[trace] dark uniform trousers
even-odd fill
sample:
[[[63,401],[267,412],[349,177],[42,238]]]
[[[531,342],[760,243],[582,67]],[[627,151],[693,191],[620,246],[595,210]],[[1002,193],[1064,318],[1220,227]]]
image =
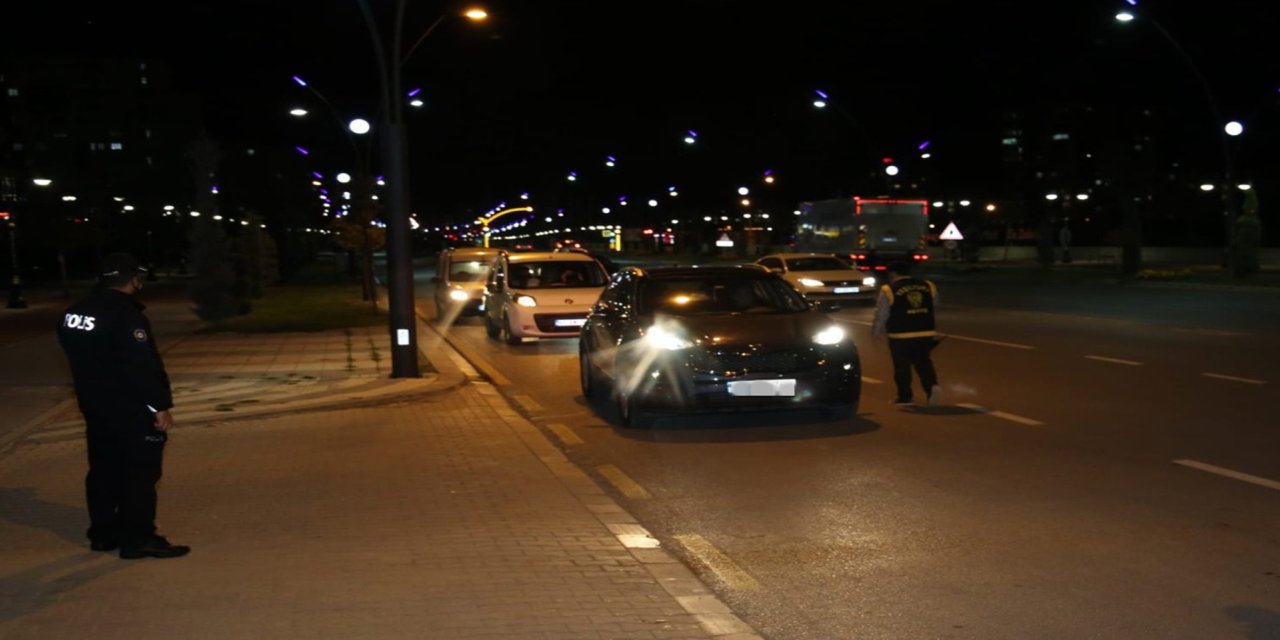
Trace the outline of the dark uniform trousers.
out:
[[[90,521],[89,538],[94,539],[116,539],[127,545],[133,542],[142,542],[154,535],[157,504],[156,484],[162,476],[163,451],[168,436],[154,428],[154,415],[140,414],[129,418],[86,418],[89,469],[85,481],[86,495]]]
[[[894,371],[894,379],[899,399],[912,399],[912,369],[916,372],[927,395],[938,382],[936,371],[930,353],[937,344],[935,336],[902,338],[892,338],[888,340]]]

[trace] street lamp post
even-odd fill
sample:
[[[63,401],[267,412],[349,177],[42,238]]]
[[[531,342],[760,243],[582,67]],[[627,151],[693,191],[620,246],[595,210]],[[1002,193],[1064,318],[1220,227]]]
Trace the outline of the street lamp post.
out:
[[[384,168],[388,184],[387,219],[387,253],[389,328],[391,334],[392,378],[419,377],[417,349],[408,195],[407,143],[401,96],[401,70],[405,61],[448,14],[441,15],[419,38],[405,56],[401,56],[405,0],[397,0],[390,49],[386,47],[368,0],[356,0],[363,15],[370,34],[379,72],[382,113],[386,119],[381,134]],[[483,13],[472,9],[467,15],[473,19],[483,19]]]
[[[1217,101],[1207,80],[1194,61],[1173,36],[1161,23],[1152,17],[1144,14],[1143,16],[1164,39],[1173,47],[1201,87],[1209,107],[1220,142],[1223,165],[1223,185],[1221,193],[1224,221],[1224,251],[1222,262],[1223,268],[1232,269],[1235,223],[1235,205],[1233,195],[1235,188],[1233,173],[1233,161],[1229,139],[1233,134],[1223,124],[1223,120]],[[1115,19],[1123,24],[1134,21],[1137,17],[1133,9],[1128,9],[1116,14]],[[1125,0],[1131,6],[1136,4],[1136,0]]]

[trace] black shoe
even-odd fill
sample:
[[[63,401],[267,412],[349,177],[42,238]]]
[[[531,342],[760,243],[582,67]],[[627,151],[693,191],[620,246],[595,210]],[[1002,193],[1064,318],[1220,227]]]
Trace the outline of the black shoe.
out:
[[[90,548],[94,551],[105,552],[114,551],[120,546],[118,540],[111,538],[90,539]]]
[[[913,398],[898,398],[893,401],[893,404],[898,405],[910,405],[914,403]]]
[[[138,545],[122,546],[118,555],[122,559],[138,559],[147,557],[156,558],[172,558],[184,556],[189,553],[191,547],[183,545],[172,545],[163,536],[155,535],[146,541]]]

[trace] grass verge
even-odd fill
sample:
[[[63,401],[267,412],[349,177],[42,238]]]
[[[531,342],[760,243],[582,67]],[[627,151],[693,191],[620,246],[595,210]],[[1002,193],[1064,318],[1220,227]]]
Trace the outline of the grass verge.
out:
[[[263,297],[251,301],[251,311],[247,314],[212,323],[201,330],[201,333],[226,332],[255,333],[305,332],[332,330],[388,324],[388,316],[385,310],[375,310],[370,302],[361,300],[361,289],[358,279],[336,274],[320,266],[305,271],[289,282],[267,288]]]

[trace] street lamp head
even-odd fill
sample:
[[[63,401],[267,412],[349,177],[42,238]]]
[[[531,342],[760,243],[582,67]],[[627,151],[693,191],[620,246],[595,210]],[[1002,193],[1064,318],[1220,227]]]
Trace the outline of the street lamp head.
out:
[[[356,118],[351,120],[348,126],[349,130],[353,133],[360,135],[366,134],[370,131],[371,127],[370,123],[366,120],[362,118]]]
[[[302,117],[307,116],[309,112],[303,108],[298,107],[290,110],[289,114],[296,117]]]
[[[52,180],[45,178],[36,178],[32,180],[34,185],[42,187],[46,187],[52,185]]]
[[[1135,15],[1128,11],[1119,11],[1115,16],[1116,20],[1123,23],[1127,23],[1135,20]]]
[[[470,20],[477,22],[486,20],[488,16],[487,12],[482,8],[474,7],[467,10],[463,13],[463,16]]]
[[[1227,135],[1234,137],[1241,135],[1244,130],[1243,124],[1237,121],[1232,121],[1225,124],[1224,130]]]
[[[345,172],[341,172],[335,176],[336,180],[340,183],[345,184],[351,182],[351,175]]]

